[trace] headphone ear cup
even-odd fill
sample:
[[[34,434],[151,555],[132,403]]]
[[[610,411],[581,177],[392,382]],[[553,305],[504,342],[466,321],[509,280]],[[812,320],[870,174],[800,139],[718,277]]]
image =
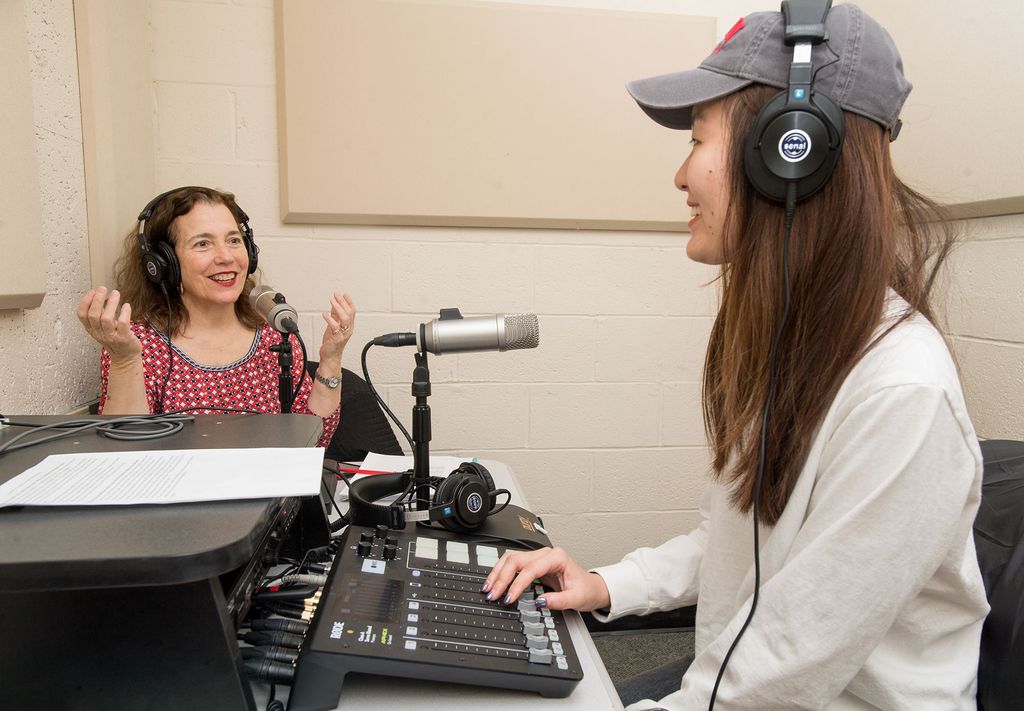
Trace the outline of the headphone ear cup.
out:
[[[159,241],[154,244],[152,249],[164,263],[164,276],[161,281],[166,285],[168,289],[177,289],[181,284],[180,268],[173,245],[165,241]]]
[[[432,504],[435,507],[453,503],[459,486],[465,479],[465,474],[462,469],[457,469],[449,474],[447,477],[439,477],[439,482],[436,486]]]
[[[142,251],[141,257],[143,269],[146,276],[152,283],[165,285],[169,288],[177,288],[180,283],[180,269],[172,246],[166,242],[156,242],[150,249]]]
[[[753,129],[745,141],[744,154],[744,167],[748,180],[761,195],[771,200],[785,202],[788,185],[796,183],[796,201],[805,200],[819,190],[830,178],[839,158],[844,135],[844,123],[841,109],[825,94],[816,94],[808,107],[787,109],[787,91],[774,96],[759,112]]]
[[[483,480],[486,491],[490,492],[496,489],[493,478],[487,469],[478,463],[474,462],[464,462],[461,468],[465,468],[473,472]],[[489,512],[494,506],[496,495],[489,495],[487,508]]]
[[[458,500],[460,486],[466,481],[466,473],[461,468],[442,478],[434,491],[433,506],[447,506],[451,507],[451,513],[438,519],[440,525],[450,531],[463,531],[462,518],[459,514],[459,504]]]
[[[471,531],[480,527],[486,520],[494,505],[495,496],[488,493],[494,490],[493,478],[485,468],[475,463],[463,463],[460,467],[447,476],[436,489],[433,502],[434,506],[450,506],[451,514],[438,520],[444,528],[454,531]]]

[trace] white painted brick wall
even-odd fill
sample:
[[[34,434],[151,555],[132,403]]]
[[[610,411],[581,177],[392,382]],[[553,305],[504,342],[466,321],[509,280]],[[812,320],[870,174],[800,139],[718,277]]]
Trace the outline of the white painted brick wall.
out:
[[[157,82],[238,86],[274,86],[275,79],[273,10],[270,1],[251,8],[242,3],[233,4],[184,2],[157,0],[152,3],[153,71]]]
[[[639,547],[655,547],[671,538],[692,531],[702,521],[699,512],[690,510],[666,512],[658,511],[572,514],[551,514],[543,517],[552,538],[569,551],[582,566],[591,567],[617,561],[625,554]]]
[[[957,287],[956,296],[950,299],[949,330],[960,335],[1019,343],[1024,341],[1024,240],[1019,237],[1019,227],[1009,218],[988,219],[990,229],[999,225],[1004,228],[995,234],[1005,234],[1005,237],[986,237],[974,230],[969,233],[969,240],[960,246],[951,259],[951,268],[956,277]]]
[[[959,364],[969,410],[979,438],[1024,440],[1024,343],[960,338],[954,338],[953,345]]]
[[[467,314],[534,311],[541,321],[541,348],[530,352],[430,356],[435,453],[463,452],[505,461],[515,469],[528,499],[544,517],[554,537],[587,565],[609,562],[637,545],[654,545],[695,526],[708,463],[700,411],[700,373],[717,297],[715,271],[685,258],[685,235],[574,231],[281,224],[279,214],[272,2],[265,0],[210,2],[154,0],[152,29],[159,136],[157,185],[209,184],[233,191],[253,221],[266,278],[302,310],[307,344],[315,354],[322,332],[321,310],[331,288],[348,289],[361,310],[346,366],[358,372],[359,347],[376,334],[412,330],[442,307],[458,306]],[[982,436],[1024,438],[1024,315],[1020,276],[1024,246],[1024,216],[967,222],[969,240],[955,258],[949,316],[975,424]],[[412,350],[373,348],[369,356],[372,377],[403,421],[410,427]],[[695,0],[550,0],[552,4],[706,14],[709,6]],[[750,0],[733,0],[715,6],[722,29],[753,7]],[[680,193],[680,219],[687,213]]]
[[[687,448],[631,449],[602,452],[596,458],[591,510],[597,512],[641,511],[653,508],[663,511],[698,509],[705,487],[702,475],[711,470],[707,449],[703,447]]]
[[[605,383],[573,384],[528,385],[531,396],[530,446],[545,448],[594,448],[641,446],[657,446],[661,444],[660,410],[661,388],[657,383]]]
[[[235,140],[234,96],[228,88],[215,85],[198,85],[161,82],[156,86],[157,114],[157,158],[168,156],[181,160],[230,161],[235,159]]]
[[[388,311],[391,301],[389,257],[390,247],[386,242],[342,242],[293,238],[259,239],[261,268],[267,281],[285,293],[291,305],[300,310],[328,310],[331,291],[348,291],[359,309],[374,312]]]
[[[536,249],[533,245],[506,244],[476,244],[459,241],[448,244],[400,242],[394,245],[393,259],[394,273],[406,277],[393,284],[394,308],[403,311],[430,311],[442,306],[458,306],[464,314],[531,311],[534,307],[534,262]]]
[[[685,260],[682,236],[657,234],[281,224],[279,215],[272,1],[268,0],[155,0],[152,4],[154,98],[158,129],[158,186],[201,183],[233,190],[253,221],[268,279],[302,309],[301,326],[314,357],[324,328],[319,314],[330,288],[350,290],[361,309],[347,366],[358,372],[358,346],[377,334],[409,330],[444,306],[460,306],[468,314],[532,309],[542,319],[541,348],[528,352],[431,357],[434,452],[466,452],[507,462],[554,537],[586,566],[612,561],[638,545],[653,545],[694,527],[707,464],[699,406],[700,367],[715,301],[714,271]],[[96,349],[72,315],[75,302],[89,285],[73,26],[70,1],[40,0],[32,4],[34,76],[49,292],[40,310],[0,313],[0,361],[8,378],[1,397],[4,412],[60,413],[97,395]],[[982,437],[1024,439],[1024,215],[965,222],[966,241],[951,262],[947,318],[975,426]],[[371,349],[371,373],[406,424],[410,425],[411,349]],[[638,11],[707,12],[705,3],[675,0],[637,0]],[[747,0],[716,5],[722,28],[751,8]],[[558,4],[623,9],[623,0],[563,0]]]

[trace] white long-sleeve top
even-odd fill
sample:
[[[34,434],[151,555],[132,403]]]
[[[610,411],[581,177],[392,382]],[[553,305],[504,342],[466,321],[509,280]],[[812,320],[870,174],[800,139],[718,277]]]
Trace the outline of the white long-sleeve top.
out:
[[[885,336],[851,371],[824,417],[783,514],[775,526],[760,528],[761,591],[754,617],[731,658],[717,696],[716,709],[828,709],[834,711],[853,709],[974,709],[980,632],[988,607],[972,538],[972,526],[980,499],[982,460],[954,365],[940,334],[918,314]],[[659,701],[640,701],[629,709],[706,710],[720,663],[750,610],[754,582],[752,518],[731,508],[728,487],[713,481],[702,506],[704,521],[694,532],[675,538],[658,547],[637,549],[615,565],[595,569],[604,579],[612,596],[608,619],[628,614],[643,614],[697,603],[695,658],[678,691]],[[893,296],[887,318],[908,306]]]

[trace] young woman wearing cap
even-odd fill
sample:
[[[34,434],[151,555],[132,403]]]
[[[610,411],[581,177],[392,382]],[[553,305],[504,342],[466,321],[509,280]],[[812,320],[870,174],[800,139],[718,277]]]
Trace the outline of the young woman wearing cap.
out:
[[[789,63],[795,53],[783,44],[784,15],[774,12],[746,16],[698,69],[631,83],[629,91],[650,116],[667,127],[692,129],[693,148],[674,179],[691,209],[689,258],[722,266],[722,301],[708,347],[703,392],[705,422],[715,462],[699,528],[656,547],[636,550],[616,564],[587,571],[559,549],[504,554],[483,587],[492,600],[513,601],[535,577],[556,589],[537,601],[554,609],[595,610],[601,620],[697,604],[695,657],[680,680],[686,661],[656,672],[621,694],[631,708],[706,709],[713,700],[727,709],[973,709],[981,628],[988,608],[973,546],[972,527],[980,496],[981,457],[953,362],[934,321],[928,292],[953,239],[930,203],[897,180],[888,151],[909,86],[890,35],[854,5],[844,4],[827,13],[828,41],[813,47],[814,101],[829,94],[843,115],[824,119],[824,141],[831,142],[835,120],[846,135],[825,179],[808,190],[801,180],[781,182],[782,203],[764,196],[780,185],[766,184],[748,164],[752,142],[791,158],[809,147],[814,131],[758,139],[759,113],[778,92],[804,99]]]
[[[76,313],[88,333],[103,347],[101,354],[101,394],[99,411],[104,414],[138,414],[184,410],[197,413],[234,409],[280,413],[278,354],[269,349],[282,341],[281,335],[267,324],[250,303],[249,294],[255,285],[250,264],[255,265],[257,250],[248,229],[248,221],[231,194],[203,187],[186,187],[157,197],[145,210],[145,248],[141,248],[138,226],[129,232],[115,270],[120,291],[99,287],[84,294]],[[347,294],[334,293],[323,317],[327,325],[319,351],[320,365],[315,383],[305,372],[297,338],[289,337],[293,347],[293,382],[300,384],[291,412],[323,416],[322,446],[331,440],[339,419],[341,358],[354,326],[355,308]],[[158,283],[145,273],[154,253],[158,253]],[[169,318],[174,332],[166,337]]]

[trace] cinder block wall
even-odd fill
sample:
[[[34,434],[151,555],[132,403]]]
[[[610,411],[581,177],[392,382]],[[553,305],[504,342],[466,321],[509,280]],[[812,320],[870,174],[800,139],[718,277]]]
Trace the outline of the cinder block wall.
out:
[[[949,336],[959,366],[972,419],[980,437],[988,439],[1024,439],[1024,215],[1010,215],[961,222],[964,240],[950,261],[945,302]]]
[[[321,311],[332,288],[350,291],[359,307],[358,327],[345,366],[358,371],[359,347],[376,334],[410,330],[443,307],[458,306],[467,314],[533,311],[541,318],[541,347],[535,351],[431,357],[434,453],[467,453],[505,461],[514,468],[534,509],[544,516],[556,540],[588,565],[609,561],[640,544],[654,544],[693,527],[708,465],[698,398],[704,348],[716,303],[713,271],[685,259],[685,235],[534,230],[284,225],[279,221],[273,23],[271,0],[228,3],[154,0],[152,7],[158,186],[205,183],[234,191],[252,219],[267,280],[301,310],[307,344],[314,353],[322,333]],[[1020,404],[1024,395],[1024,296],[1019,278],[1024,239],[1024,216],[965,222],[968,239],[955,262],[950,321],[976,424],[982,436],[1024,438]],[[369,351],[371,377],[409,427],[412,399],[408,393],[413,364],[411,351],[378,349]],[[647,4],[641,9],[720,14],[720,30],[758,6],[746,1],[711,7],[695,1],[686,6]],[[630,2],[555,3],[550,3],[630,9]],[[680,158],[687,152],[681,135]]]
[[[360,307],[359,326],[345,365],[358,371],[358,346],[376,334],[412,328],[440,307],[459,306],[467,313],[531,311],[540,314],[543,346],[535,351],[432,357],[434,451],[467,453],[503,460],[513,466],[533,507],[545,516],[557,541],[590,565],[610,560],[639,544],[653,544],[693,526],[707,462],[700,419],[698,379],[715,300],[712,272],[685,260],[684,235],[553,231],[283,225],[279,222],[272,0],[221,2],[154,0],[150,27],[155,74],[154,107],[159,135],[157,184],[162,187],[198,182],[234,190],[253,220],[268,279],[303,311],[303,331],[314,351],[321,333],[319,315],[329,288],[350,290]],[[59,414],[96,396],[98,349],[75,321],[72,308],[90,286],[72,0],[33,0],[28,3],[47,264],[48,294],[40,310],[0,312],[0,363],[5,374],[0,412]],[[950,340],[956,350],[974,423],[981,437],[1024,439],[1024,214],[962,222],[966,240],[951,261],[946,298]],[[719,34],[739,16],[763,5],[746,0],[715,4],[692,0],[562,0],[563,5],[719,14]],[[400,415],[409,423],[412,358],[408,351],[372,349],[370,372]],[[134,215],[124,214],[126,232]]]

